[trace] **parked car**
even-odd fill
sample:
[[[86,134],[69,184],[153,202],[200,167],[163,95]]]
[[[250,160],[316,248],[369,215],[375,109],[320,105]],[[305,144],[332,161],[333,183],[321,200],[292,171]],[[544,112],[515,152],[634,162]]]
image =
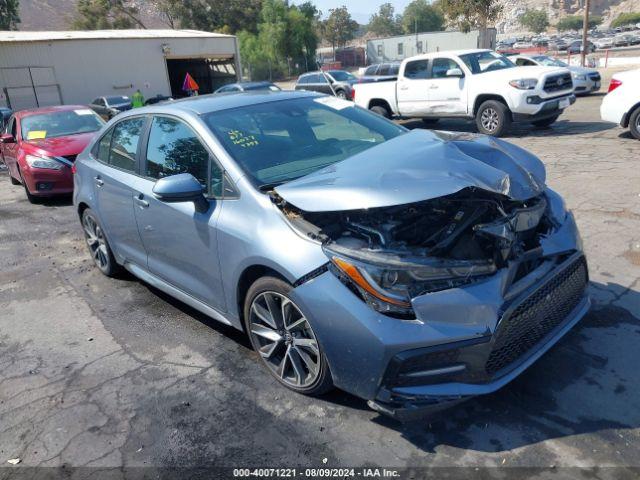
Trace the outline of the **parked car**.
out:
[[[601,87],[601,76],[597,69],[569,65],[561,60],[547,55],[517,55],[509,59],[519,66],[537,66],[560,67],[566,68],[571,71],[574,88],[574,92],[578,95],[583,95],[599,91]]]
[[[340,70],[329,70],[325,72],[312,72],[301,75],[298,79],[295,86],[295,90],[302,90],[313,91],[328,94],[335,92],[335,96],[344,99],[352,99],[352,95],[353,85],[357,83],[359,79],[348,72]]]
[[[3,131],[5,128],[7,123],[13,112],[10,108],[2,107],[0,107],[0,131]]]
[[[615,123],[624,128],[629,128],[631,133],[636,139],[640,139],[640,90],[637,85],[640,85],[640,69],[613,74],[607,94],[604,98],[600,110],[602,120]]]
[[[150,97],[145,100],[144,105],[153,105],[161,102],[170,101],[174,101],[173,97],[167,95],[157,94],[156,96]]]
[[[229,93],[233,92],[256,91],[264,90],[277,91],[281,91],[280,87],[270,82],[266,81],[262,81],[258,82],[239,82],[225,85],[217,89],[214,93]]]
[[[365,69],[364,74],[359,77],[358,83],[366,83],[392,80],[397,79],[400,63],[383,63],[371,65]]]
[[[70,194],[73,190],[72,167],[77,156],[91,140],[97,131],[103,126],[104,122],[97,114],[85,106],[60,106],[18,111],[9,119],[5,132],[0,137],[0,154],[8,170],[11,182],[15,185],[22,184],[29,202],[35,203],[42,197]]]
[[[534,48],[534,45],[530,42],[523,41],[521,42],[517,42],[513,45],[513,49],[516,50],[523,50],[530,49]]]
[[[567,52],[571,54],[577,54],[581,53],[583,49],[582,40],[576,40],[571,42],[567,48]],[[594,44],[590,40],[587,43],[587,53],[591,53],[595,52],[596,48]]]
[[[607,37],[596,40],[594,43],[595,45],[598,49],[609,49],[614,47],[614,41],[612,37]]]
[[[571,73],[566,68],[548,67],[517,67],[510,59],[489,50],[466,50],[462,51],[449,51],[416,56],[404,60],[401,65],[398,81],[357,85],[355,89],[355,103],[386,117],[424,118],[430,124],[442,117],[454,117],[475,119],[478,130],[482,133],[498,136],[505,134],[513,121],[526,121],[538,126],[548,126],[555,122],[562,112],[575,101]]]
[[[336,386],[369,401],[371,407],[387,415],[405,419],[499,389],[521,373],[558,341],[589,309],[587,266],[576,224],[560,196],[545,185],[545,165],[532,154],[510,143],[482,136],[406,129],[344,100],[308,92],[267,92],[250,96],[205,96],[122,113],[90,144],[76,162],[74,202],[94,264],[107,276],[123,267],[146,282],[223,323],[247,333],[260,361],[277,381],[300,394],[320,394]]]
[[[127,96],[104,96],[95,98],[88,106],[104,119],[109,120],[120,113],[127,110],[131,109],[132,107],[131,99]]]

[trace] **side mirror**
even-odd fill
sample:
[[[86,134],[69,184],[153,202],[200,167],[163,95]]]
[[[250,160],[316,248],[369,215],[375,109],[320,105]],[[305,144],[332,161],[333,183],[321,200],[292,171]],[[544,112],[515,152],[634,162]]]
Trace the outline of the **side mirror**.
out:
[[[447,70],[446,75],[446,77],[456,77],[460,78],[465,76],[460,68],[454,68],[452,69]]]
[[[152,190],[153,194],[160,200],[167,203],[182,202],[193,202],[198,212],[202,213],[207,211],[209,207],[209,203],[204,196],[202,186],[195,177],[188,173],[173,175],[158,180],[155,184]]]
[[[15,143],[16,141],[13,135],[6,133],[2,134],[0,134],[0,143],[6,144],[9,143]]]

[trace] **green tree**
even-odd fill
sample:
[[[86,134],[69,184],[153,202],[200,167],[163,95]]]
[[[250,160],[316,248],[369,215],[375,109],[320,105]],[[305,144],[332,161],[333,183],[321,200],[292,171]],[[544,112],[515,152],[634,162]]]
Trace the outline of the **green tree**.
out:
[[[634,25],[640,23],[640,12],[631,12],[627,13],[622,13],[612,21],[611,26],[613,28],[621,27],[627,25]]]
[[[489,24],[495,21],[503,10],[503,7],[499,0],[440,0],[438,3],[444,14],[449,24],[459,29],[463,32],[468,32],[473,29],[478,29],[487,28]]]
[[[138,16],[139,12],[136,6],[128,5],[122,0],[79,0],[76,9],[76,16],[72,24],[72,28],[80,30],[115,29],[127,29],[137,27],[146,28]]]
[[[543,32],[548,28],[549,24],[549,20],[547,12],[543,10],[528,9],[519,17],[519,21],[522,26],[532,32],[539,34]]]
[[[324,23],[324,31],[325,39],[331,43],[334,51],[336,47],[345,46],[348,41],[354,38],[355,34],[359,28],[359,26],[357,22],[353,20],[346,6],[341,7],[329,10],[329,16]]]
[[[559,31],[578,30],[582,30],[584,21],[582,15],[574,15],[572,16],[567,16],[558,21],[556,26]],[[589,19],[589,28],[593,28],[602,23],[603,19],[601,16],[595,15],[591,15]]]
[[[17,26],[20,22],[19,11],[19,0],[0,0],[0,30],[17,30]]]
[[[404,33],[409,34],[417,32],[427,32],[443,30],[445,21],[442,11],[436,6],[430,4],[425,0],[415,0],[408,4],[403,13],[402,18],[402,26]]]
[[[173,16],[174,20],[183,28],[187,28],[225,33],[234,33],[244,30],[257,33],[257,26],[259,22],[262,4],[262,0],[162,0],[165,7]]]
[[[395,15],[395,9],[391,3],[385,3],[380,5],[378,13],[371,15],[369,23],[367,27],[368,31],[378,36],[390,36],[399,34],[401,31],[401,26],[400,17]]]

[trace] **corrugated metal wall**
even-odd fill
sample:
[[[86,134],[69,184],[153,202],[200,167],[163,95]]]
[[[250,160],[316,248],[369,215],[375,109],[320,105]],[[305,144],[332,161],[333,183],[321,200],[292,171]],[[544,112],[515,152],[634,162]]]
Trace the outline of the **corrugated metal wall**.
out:
[[[409,35],[375,39],[367,41],[367,63],[372,64],[390,61],[400,61],[406,58],[423,53],[452,50],[480,48],[495,48],[495,29],[488,29],[486,37],[482,39],[479,31],[472,31],[468,33],[456,32],[445,32],[419,33],[415,35]]]
[[[66,104],[86,104],[96,97],[104,95],[130,95],[139,87],[145,96],[171,95],[163,46],[167,53],[166,58],[236,58],[236,71],[240,71],[235,37],[222,37],[218,38],[185,38],[72,40],[65,40],[46,42],[0,42],[0,105],[6,106],[6,88],[22,88],[20,94],[28,97],[28,89],[35,85],[57,85],[62,102]],[[46,103],[52,101],[53,88],[49,87],[38,95]],[[32,84],[27,83],[29,71],[34,79]],[[24,100],[20,108],[30,107]]]

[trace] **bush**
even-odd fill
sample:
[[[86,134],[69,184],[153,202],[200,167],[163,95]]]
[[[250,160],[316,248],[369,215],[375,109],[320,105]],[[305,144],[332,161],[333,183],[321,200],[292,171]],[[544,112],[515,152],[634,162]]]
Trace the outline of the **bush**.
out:
[[[568,16],[561,19],[557,24],[557,28],[559,31],[576,30],[581,30],[583,26],[583,16],[579,15],[575,15],[573,16]],[[603,19],[601,16],[593,15],[589,19],[589,28],[593,28],[597,26],[602,23]]]
[[[640,23],[640,12],[631,12],[629,13],[624,13],[620,14],[617,18],[612,21],[611,26],[613,28],[619,27],[627,25]]]

